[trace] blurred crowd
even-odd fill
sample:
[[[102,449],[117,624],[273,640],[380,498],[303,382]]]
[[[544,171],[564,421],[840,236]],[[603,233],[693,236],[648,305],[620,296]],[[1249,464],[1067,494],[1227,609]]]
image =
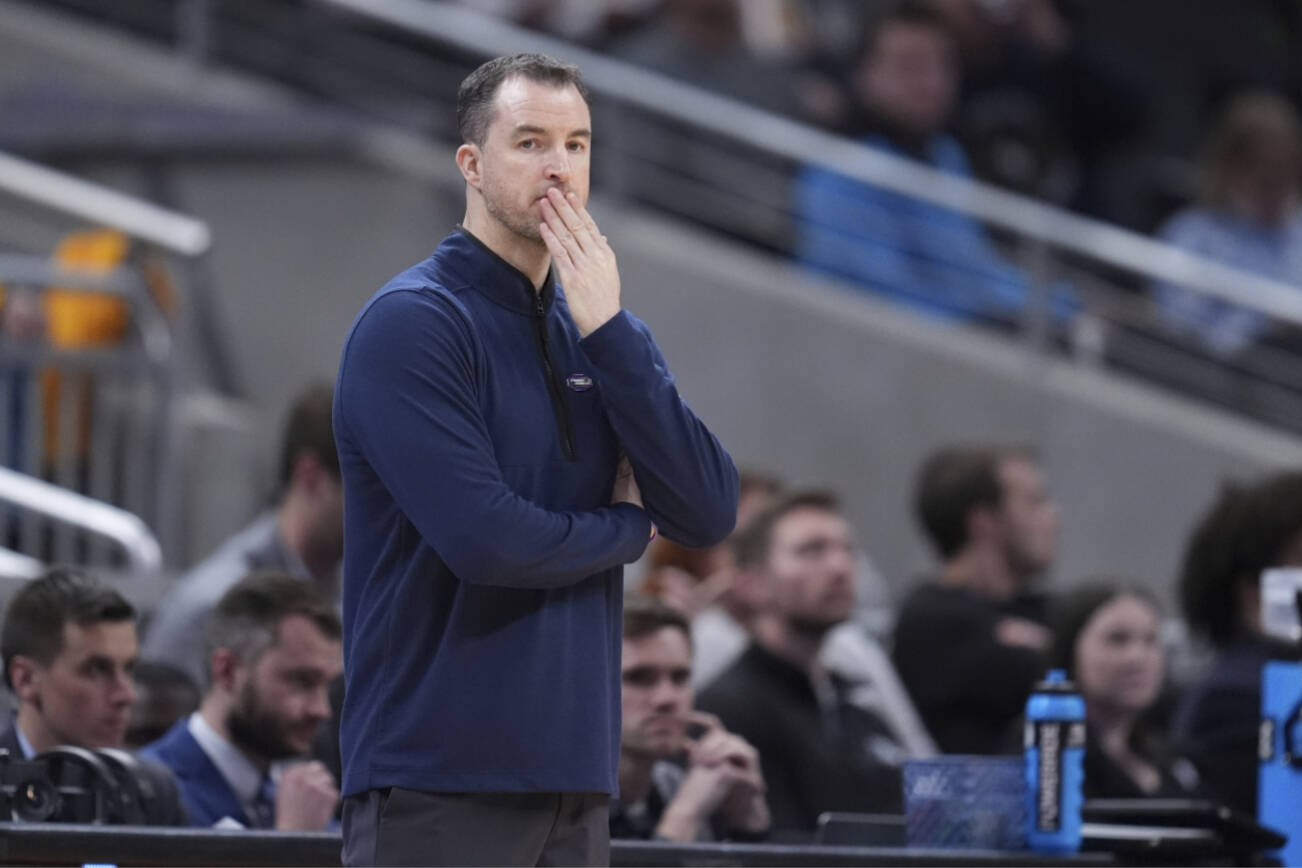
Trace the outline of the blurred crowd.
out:
[[[1051,668],[1064,669],[1079,687],[1087,707],[1086,797],[1205,796],[1254,813],[1260,669],[1268,649],[1261,631],[1259,576],[1267,567],[1302,565],[1302,473],[1291,471],[1227,485],[1191,530],[1174,590],[1181,611],[1165,613],[1139,576],[1063,577],[1050,584],[1061,522],[1057,499],[1033,450],[1018,445],[959,443],[936,450],[917,470],[909,508],[933,547],[936,561],[916,576],[881,576],[833,492],[793,488],[769,473],[744,471],[736,530],[726,542],[710,550],[688,550],[661,536],[627,578],[622,670],[623,726],[619,797],[611,803],[611,830],[616,836],[678,840],[808,840],[823,812],[900,813],[903,763],[940,754],[1017,754],[1022,748],[1023,710],[1034,685]],[[307,388],[289,411],[280,446],[280,493],[274,505],[183,576],[145,618],[113,589],[82,573],[60,567],[26,585],[10,603],[0,635],[0,654],[17,708],[0,745],[28,758],[58,745],[137,749],[150,768],[169,771],[156,823],[288,829],[328,829],[338,811],[338,715],[343,693],[338,597],[342,510],[327,385]],[[1179,617],[1213,654],[1172,678],[1167,645],[1163,623]]]
[[[1302,284],[1302,239],[1298,209],[1300,69],[1295,49],[1302,37],[1302,14],[1293,4],[1269,2],[1189,4],[1056,0],[649,0],[461,0],[466,4],[759,107],[791,117],[959,177],[971,177],[1139,231],[1215,260],[1295,285]],[[977,221],[813,166],[799,173],[787,195],[794,222],[789,248],[798,261],[935,316],[1007,326],[1023,321],[1032,281]],[[1298,350],[1296,329],[1178,286],[1139,284],[1121,277],[1122,289],[1140,294],[1152,308],[1151,322],[1167,342],[1203,356],[1260,369],[1273,350]],[[1073,287],[1063,282],[1052,285],[1047,306],[1051,327],[1062,335],[1083,301]],[[676,147],[679,160],[695,159]]]

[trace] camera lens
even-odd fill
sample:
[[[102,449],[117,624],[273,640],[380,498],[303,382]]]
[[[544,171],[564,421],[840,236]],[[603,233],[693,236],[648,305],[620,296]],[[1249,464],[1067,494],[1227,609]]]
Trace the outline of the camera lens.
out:
[[[22,781],[15,786],[12,801],[12,811],[14,819],[25,822],[41,822],[49,819],[58,811],[60,799],[56,788],[47,780],[35,778]]]

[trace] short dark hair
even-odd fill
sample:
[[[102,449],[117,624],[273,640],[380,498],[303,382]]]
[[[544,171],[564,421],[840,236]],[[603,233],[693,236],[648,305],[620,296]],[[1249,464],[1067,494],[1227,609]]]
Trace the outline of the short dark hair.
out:
[[[1003,491],[999,476],[1000,463],[1012,459],[1035,460],[1032,450],[1017,447],[961,446],[944,448],[933,453],[923,464],[917,476],[914,505],[917,518],[941,558],[948,559],[960,551],[967,542],[967,520],[972,510],[980,506],[997,508],[1003,500]]]
[[[299,615],[306,617],[325,635],[334,641],[342,637],[342,625],[335,607],[316,586],[309,581],[278,572],[263,571],[250,574],[228,590],[218,603],[207,623],[205,631],[205,667],[210,678],[211,654],[220,647],[230,649],[247,665],[252,665],[277,640],[280,622],[288,616]]]
[[[812,509],[829,513],[839,514],[841,510],[839,499],[830,492],[814,490],[794,492],[783,497],[757,514],[746,527],[736,533],[731,541],[737,568],[750,569],[762,567],[767,561],[770,553],[774,528],[786,516],[800,509]]]
[[[1219,646],[1228,643],[1244,630],[1240,591],[1244,583],[1257,583],[1263,570],[1280,565],[1279,560],[1291,537],[1302,531],[1302,470],[1274,474],[1254,483],[1227,483],[1192,532],[1183,554],[1178,585],[1181,608],[1190,627]]]
[[[684,614],[666,604],[658,598],[643,594],[630,594],[625,600],[623,615],[623,638],[627,640],[643,638],[668,627],[682,631],[691,645],[691,633],[689,621]]]
[[[543,54],[526,53],[499,57],[482,64],[462,81],[457,94],[457,116],[458,130],[463,142],[483,145],[492,117],[492,104],[501,85],[507,80],[517,76],[558,88],[573,86],[590,107],[592,95],[583,81],[578,67]]]
[[[282,438],[279,481],[283,492],[289,485],[298,456],[305,452],[315,456],[323,466],[336,477],[340,476],[339,460],[333,432],[332,415],[333,387],[328,383],[314,383],[298,395],[291,407]]]
[[[1090,579],[1072,588],[1057,598],[1050,610],[1050,625],[1053,636],[1049,660],[1051,668],[1060,669],[1075,677],[1075,646],[1081,633],[1097,611],[1114,600],[1123,597],[1133,597],[1144,601],[1156,612],[1161,612],[1156,600],[1150,592],[1132,584],[1110,579]]]
[[[0,644],[0,657],[3,661],[5,683],[12,691],[11,662],[15,656],[27,657],[48,666],[64,648],[64,626],[70,622],[85,627],[104,622],[134,621],[137,610],[118,592],[88,575],[66,567],[56,567],[28,583],[11,599],[5,616]]]
[[[859,57],[861,62],[866,61],[876,49],[879,37],[889,27],[895,25],[912,26],[932,29],[948,39],[952,39],[954,35],[948,20],[928,3],[917,0],[902,0],[887,7],[877,15],[871,17],[863,31]]]

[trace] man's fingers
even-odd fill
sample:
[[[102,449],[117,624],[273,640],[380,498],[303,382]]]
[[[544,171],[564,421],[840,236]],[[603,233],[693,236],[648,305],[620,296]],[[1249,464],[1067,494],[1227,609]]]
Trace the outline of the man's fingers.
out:
[[[569,251],[571,260],[577,260],[584,254],[590,252],[585,246],[583,238],[576,234],[564,220],[557,209],[551,201],[544,199],[541,209],[546,225],[552,232],[561,244]],[[587,245],[592,247],[592,242],[588,240]]]
[[[571,192],[566,195],[567,200],[578,215],[584,226],[592,236],[593,238],[598,239],[603,243],[607,243],[607,238],[600,231],[591,214],[580,202],[577,194]]]
[[[585,220],[585,215],[581,215],[577,209],[581,209],[577,195],[571,193],[567,196],[558,188],[553,187],[548,190],[548,203],[552,205],[566,228],[577,237],[588,235],[595,239],[599,237],[599,233],[595,232],[595,223],[589,218]]]
[[[561,267],[573,267],[573,259],[570,252],[552,228],[546,223],[542,223],[539,227],[542,238],[554,261]]]

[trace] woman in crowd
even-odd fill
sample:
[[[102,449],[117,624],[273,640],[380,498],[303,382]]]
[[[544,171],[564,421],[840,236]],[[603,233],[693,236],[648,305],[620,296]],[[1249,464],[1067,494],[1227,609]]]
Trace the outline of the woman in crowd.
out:
[[[1189,761],[1169,753],[1155,727],[1146,724],[1145,716],[1158,699],[1165,673],[1165,657],[1159,636],[1160,615],[1152,598],[1143,591],[1102,583],[1090,583],[1072,590],[1061,599],[1054,612],[1053,666],[1067,670],[1085,699],[1087,715],[1084,794],[1086,798],[1178,797],[1192,795],[1198,788],[1197,772]]]

